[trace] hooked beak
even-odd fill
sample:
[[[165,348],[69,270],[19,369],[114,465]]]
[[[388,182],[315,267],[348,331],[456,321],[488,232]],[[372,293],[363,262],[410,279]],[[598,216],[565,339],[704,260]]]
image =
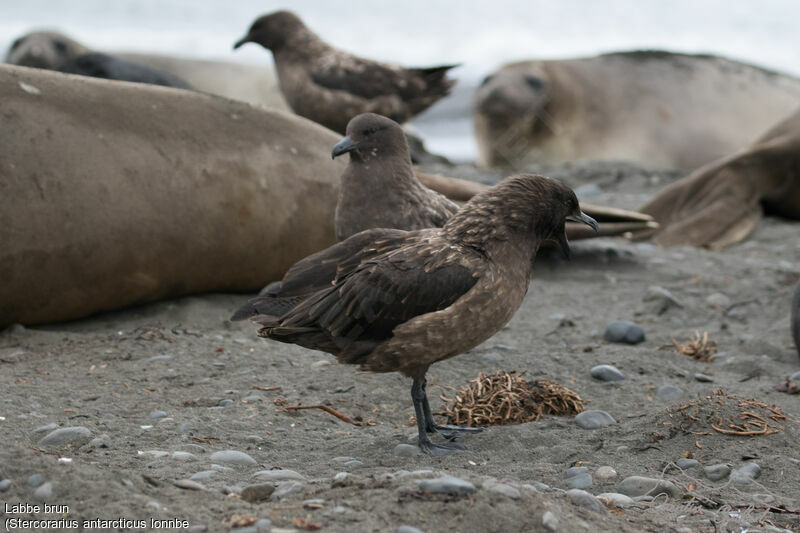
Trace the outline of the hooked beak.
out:
[[[249,42],[251,42],[250,35],[248,34],[239,40],[233,45],[233,49],[235,50],[239,48],[243,45]]]
[[[583,223],[589,226],[597,233],[600,229],[596,220],[582,212],[580,212],[580,215],[570,215],[566,217],[566,220],[570,220],[568,221]]]
[[[569,221],[583,223],[591,227],[597,233],[599,229],[597,221],[596,220],[582,212],[578,215],[570,215],[565,218]],[[556,239],[556,243],[561,252],[564,259],[569,260],[571,256],[571,253],[565,229]]]
[[[337,158],[336,157],[353,150],[357,147],[359,143],[357,141],[353,141],[350,136],[346,136],[339,142],[334,146],[331,154],[333,159]]]

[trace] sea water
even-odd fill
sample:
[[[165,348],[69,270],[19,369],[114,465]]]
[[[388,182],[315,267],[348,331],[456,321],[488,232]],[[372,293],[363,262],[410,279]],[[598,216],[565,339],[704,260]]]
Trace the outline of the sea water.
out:
[[[37,28],[57,28],[94,49],[140,51],[271,65],[271,55],[256,45],[248,45],[235,52],[231,48],[258,15],[281,9],[293,9],[321,38],[342,49],[371,58],[417,67],[458,62],[462,66],[452,72],[460,84],[451,101],[439,103],[414,122],[430,149],[456,160],[473,160],[476,152],[468,112],[473,89],[486,74],[508,61],[535,58],[565,58],[630,49],[665,49],[690,53],[714,53],[800,76],[800,33],[796,28],[800,15],[800,2],[793,0],[607,0],[536,0],[456,1],[417,0],[360,2],[241,0],[0,0],[0,50],[6,50],[15,37]]]

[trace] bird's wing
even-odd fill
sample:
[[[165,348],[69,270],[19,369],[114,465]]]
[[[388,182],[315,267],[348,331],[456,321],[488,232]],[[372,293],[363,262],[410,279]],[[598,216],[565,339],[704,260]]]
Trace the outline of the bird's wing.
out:
[[[415,244],[402,247],[362,263],[332,287],[311,295],[276,321],[265,323],[260,334],[274,339],[319,349],[320,339],[326,339],[338,349],[333,352],[346,362],[354,363],[380,342],[391,337],[395,327],[415,317],[447,308],[471,289],[487,268],[482,257],[475,252],[464,249],[456,249],[445,243],[433,243],[424,239]]]
[[[262,315],[274,318],[280,317],[311,294],[331,287],[341,278],[352,272],[359,264],[402,245],[410,236],[410,232],[392,229],[373,229],[363,231],[330,247],[306,257],[293,265],[285,274],[278,288],[250,300],[235,312],[231,320],[241,320]]]

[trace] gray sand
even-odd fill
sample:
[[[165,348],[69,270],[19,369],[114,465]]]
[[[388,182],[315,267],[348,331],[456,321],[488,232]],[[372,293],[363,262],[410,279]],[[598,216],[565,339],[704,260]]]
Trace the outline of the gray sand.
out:
[[[769,525],[800,529],[799,514],[770,512],[769,506],[800,510],[799,397],[773,391],[774,384],[800,368],[787,325],[792,289],[800,274],[800,224],[767,218],[746,242],[720,253],[685,248],[667,249],[612,238],[574,243],[571,263],[545,253],[538,260],[527,300],[509,325],[482,346],[431,368],[429,392],[434,409],[440,406],[440,386],[460,387],[480,372],[527,370],[530,379],[548,378],[578,391],[590,409],[608,411],[618,423],[598,430],[580,429],[573,420],[554,418],[518,426],[494,427],[463,440],[471,450],[436,461],[424,455],[396,456],[395,446],[415,443],[409,380],[395,374],[373,375],[335,364],[327,355],[256,338],[253,326],[225,320],[247,297],[242,295],[206,295],[153,305],[66,324],[32,328],[12,327],[0,336],[0,491],[6,478],[12,485],[0,497],[5,504],[46,502],[68,506],[68,514],[28,514],[42,519],[184,519],[197,531],[228,531],[234,515],[270,520],[273,530],[395,531],[404,524],[426,532],[543,531],[600,531],[766,531]],[[748,438],[717,434],[697,435],[668,430],[666,408],[676,403],[657,399],[662,384],[681,388],[683,402],[719,389],[779,405],[790,417],[778,434]],[[611,164],[550,169],[591,202],[633,209],[677,175]],[[664,495],[617,511],[600,513],[572,502],[593,503],[580,493],[567,494],[567,468],[582,464],[592,476],[591,494],[615,492],[627,476],[663,478],[677,486],[676,499]],[[696,330],[707,331],[722,352],[715,361],[703,364],[663,346],[688,339]],[[646,341],[634,346],[603,342],[604,327],[616,319],[633,320],[645,330]],[[735,470],[757,462],[761,475],[749,484],[708,480],[702,467],[728,463]],[[447,474],[472,482],[476,490],[469,494],[439,494],[420,489],[418,480]],[[74,444],[58,450],[38,443],[50,430],[34,431],[48,424],[89,429],[93,442],[76,433]],[[326,403],[343,414],[375,424],[356,428],[319,410],[284,412],[281,405]],[[644,301],[651,285],[668,290],[678,302],[658,316],[658,302]],[[590,377],[592,366],[614,364],[627,378],[607,384]],[[251,456],[255,464],[228,464],[211,453],[233,449]],[[250,489],[268,500],[251,504],[239,495],[247,486],[279,483],[278,490]],[[700,464],[683,472],[670,465],[688,451]],[[724,314],[706,301],[715,292],[727,296],[731,304]],[[691,486],[711,508],[681,497]],[[252,474],[277,468],[294,470],[294,474]],[[27,478],[40,473],[45,483],[34,489]],[[617,475],[605,480],[597,468],[612,467]],[[696,381],[695,373],[711,375],[713,382]],[[238,531],[270,531],[263,525]]]

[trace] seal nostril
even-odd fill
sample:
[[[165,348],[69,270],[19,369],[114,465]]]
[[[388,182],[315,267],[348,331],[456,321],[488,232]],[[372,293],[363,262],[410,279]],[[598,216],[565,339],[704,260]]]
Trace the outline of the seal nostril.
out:
[[[525,81],[529,87],[537,91],[544,88],[544,84],[542,80],[534,76],[527,75],[529,76],[525,76]]]

